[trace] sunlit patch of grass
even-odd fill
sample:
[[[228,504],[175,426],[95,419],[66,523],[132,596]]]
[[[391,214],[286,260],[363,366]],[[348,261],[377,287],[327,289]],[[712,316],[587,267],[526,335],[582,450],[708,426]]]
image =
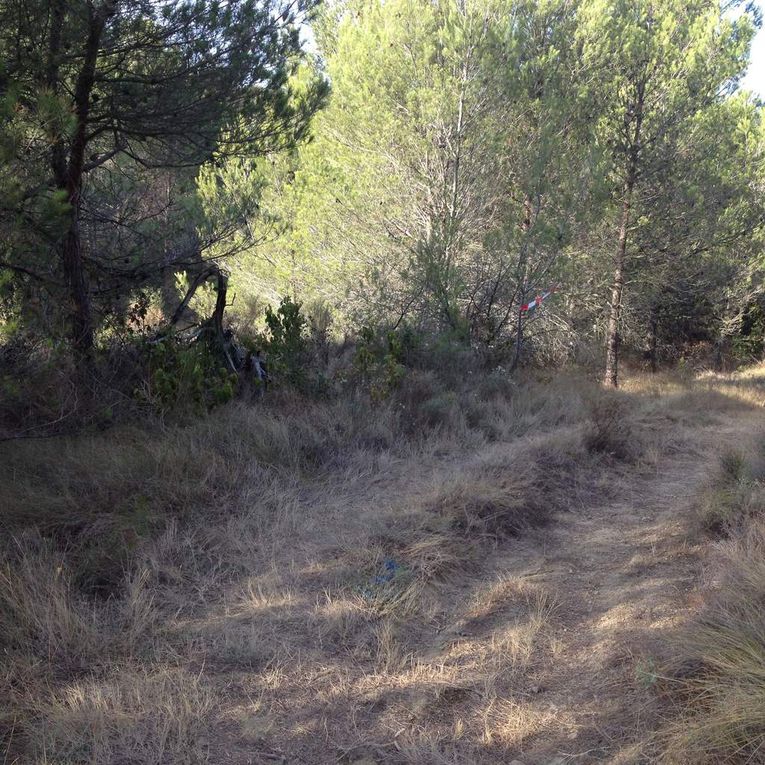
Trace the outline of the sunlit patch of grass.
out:
[[[529,738],[552,730],[559,730],[563,722],[554,710],[536,708],[526,703],[512,699],[497,699],[492,700],[484,711],[482,741],[486,746],[515,751]]]
[[[199,677],[181,670],[160,670],[149,674],[138,668],[129,668],[107,679],[76,681],[50,695],[44,693],[30,702],[35,714],[23,730],[41,763],[145,762],[190,762],[204,760],[207,736],[217,706],[215,698]]]

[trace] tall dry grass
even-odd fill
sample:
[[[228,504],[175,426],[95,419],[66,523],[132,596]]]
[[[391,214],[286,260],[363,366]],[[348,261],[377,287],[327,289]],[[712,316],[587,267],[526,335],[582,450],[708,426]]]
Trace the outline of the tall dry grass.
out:
[[[697,504],[699,525],[715,539],[724,538],[716,544],[710,565],[714,567],[704,604],[697,617],[683,630],[677,641],[675,660],[667,669],[666,687],[678,707],[678,715],[662,731],[665,761],[675,763],[753,763],[765,760],[765,443],[761,434],[749,439],[740,439],[737,448],[720,453],[718,469],[699,493]],[[761,368],[718,379],[716,389],[738,402],[762,405],[765,382]],[[707,378],[704,384],[715,389],[715,378]]]
[[[688,435],[682,424],[669,428],[681,407],[696,411],[679,390],[675,401],[638,388],[622,393],[606,392],[578,377],[509,381],[498,374],[451,391],[430,372],[409,376],[390,399],[376,403],[361,394],[316,401],[285,392],[253,404],[231,403],[195,424],[131,426],[74,438],[20,441],[0,446],[0,500],[3,533],[0,575],[0,750],[7,762],[88,763],[219,761],[253,749],[271,757],[293,748],[314,763],[369,758],[393,762],[501,761],[552,722],[543,712],[524,703],[524,682],[556,649],[549,627],[556,621],[554,595],[523,581],[497,579],[488,566],[492,551],[508,539],[541,533],[556,515],[602,499],[625,472],[653,468],[661,454],[680,447]]]
[[[765,607],[765,525],[761,517],[724,546],[720,563],[722,572],[720,584],[710,596],[700,616],[683,634],[671,689],[682,706],[678,717],[666,730],[666,760],[675,763],[755,763],[765,761]]]

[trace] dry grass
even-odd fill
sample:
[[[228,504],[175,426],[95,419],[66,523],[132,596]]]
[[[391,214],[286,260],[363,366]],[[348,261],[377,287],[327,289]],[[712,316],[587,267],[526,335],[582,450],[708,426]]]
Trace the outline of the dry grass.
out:
[[[34,706],[32,710],[34,722],[23,731],[39,763],[88,763],[129,762],[134,763],[199,762],[205,760],[211,719],[215,710],[215,699],[198,677],[181,670],[160,669],[149,674],[141,667],[127,666],[113,676],[102,680],[90,679],[71,683]]]
[[[752,763],[765,761],[765,562],[765,443],[760,435],[750,439],[738,439],[737,448],[723,450],[717,470],[700,493],[697,504],[699,520],[705,531],[728,537],[724,543],[718,544],[713,559],[716,573],[699,615],[679,636],[675,658],[667,670],[664,685],[678,706],[678,715],[662,730],[663,760],[674,763]],[[706,396],[723,396],[730,406],[763,406],[765,402],[765,376],[762,366],[725,376],[706,375],[702,380]]]
[[[663,452],[681,448],[688,433],[669,427],[679,411],[696,412],[686,390],[661,394],[636,384],[628,393],[608,394],[578,378],[513,383],[493,378],[451,394],[422,374],[386,402],[373,404],[363,397],[315,402],[281,394],[256,405],[232,404],[194,425],[144,429],[128,428],[78,438],[6,444],[0,457],[0,502],[5,532],[0,588],[0,748],[7,762],[91,763],[235,762],[260,751],[272,759],[293,751],[308,762],[367,761],[411,763],[506,762],[552,725],[565,728],[529,689],[542,669],[555,660],[558,613],[553,594],[518,577],[503,577],[490,567],[493,550],[541,531],[556,515],[603,498],[624,471],[649,470]]]
[[[470,538],[501,539],[547,524],[554,512],[569,509],[583,486],[591,499],[597,494],[597,476],[604,466],[600,455],[593,456],[584,442],[582,425],[561,428],[547,435],[527,438],[519,442],[506,442],[485,450],[477,458],[465,460],[445,481],[440,476],[430,498],[425,499],[424,509],[445,519],[449,527]]]
[[[683,702],[683,712],[667,729],[666,761],[678,763],[756,763],[765,760],[765,609],[761,606],[765,600],[765,526],[760,519],[747,531],[728,543],[724,548],[723,579],[696,622],[684,633],[674,674],[673,690]]]
[[[756,439],[739,442],[735,448],[724,450],[720,455],[717,469],[708,482],[702,489],[698,497],[697,512],[702,527],[708,532],[731,534],[744,527],[751,519],[762,515],[765,505],[765,439],[760,435]]]
[[[42,539],[15,539],[0,573],[0,644],[5,652],[23,652],[40,660],[46,660],[72,673],[89,663],[94,645],[98,643],[98,625],[72,586],[62,555],[53,553]]]

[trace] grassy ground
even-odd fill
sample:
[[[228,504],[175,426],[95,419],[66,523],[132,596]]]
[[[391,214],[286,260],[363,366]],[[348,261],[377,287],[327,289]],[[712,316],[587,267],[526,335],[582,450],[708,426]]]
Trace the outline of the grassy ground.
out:
[[[692,381],[635,377],[616,394],[574,377],[514,382],[495,376],[460,392],[445,392],[425,373],[412,374],[393,397],[375,405],[362,396],[318,403],[281,393],[254,405],[232,403],[195,425],[117,429],[81,438],[17,441],[0,446],[0,503],[3,527],[0,601],[0,749],[6,763],[346,762],[365,763],[564,762],[723,761],[755,757],[763,731],[762,608],[765,574],[757,515],[761,475],[753,433],[765,398],[758,373]],[[712,558],[717,576],[691,583],[689,594],[670,588],[672,576],[694,578],[709,533],[725,535],[724,550]],[[631,598],[645,610],[654,602],[681,616],[668,626],[623,609]],[[605,712],[618,701],[611,734],[598,738]],[[662,539],[674,522],[671,550],[659,561]],[[720,443],[739,442],[716,468]],[[672,642],[693,620],[695,640]],[[603,629],[616,618],[620,628],[604,642]],[[620,681],[602,691],[606,675]]]

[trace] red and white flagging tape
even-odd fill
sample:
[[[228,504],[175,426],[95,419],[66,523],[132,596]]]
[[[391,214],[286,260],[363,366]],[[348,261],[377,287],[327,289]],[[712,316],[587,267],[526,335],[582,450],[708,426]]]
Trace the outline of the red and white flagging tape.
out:
[[[545,292],[538,296],[533,300],[528,303],[521,306],[520,310],[522,313],[529,312],[533,311],[537,306],[541,305],[542,301],[544,300],[556,291],[558,287],[552,287],[551,289]]]

